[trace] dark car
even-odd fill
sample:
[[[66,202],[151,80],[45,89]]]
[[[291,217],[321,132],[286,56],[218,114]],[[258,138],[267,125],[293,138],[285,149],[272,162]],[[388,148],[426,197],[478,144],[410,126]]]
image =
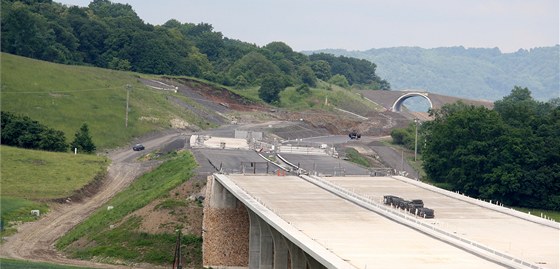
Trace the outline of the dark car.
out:
[[[355,131],[354,131],[350,133],[349,134],[349,138],[352,140],[357,140],[361,138],[361,134],[360,134]]]
[[[141,144],[137,144],[133,146],[133,150],[136,151],[140,151],[145,149],[145,147]]]

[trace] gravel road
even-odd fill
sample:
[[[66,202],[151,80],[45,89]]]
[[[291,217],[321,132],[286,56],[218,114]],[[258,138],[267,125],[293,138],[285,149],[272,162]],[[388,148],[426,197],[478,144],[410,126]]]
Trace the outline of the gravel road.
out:
[[[170,133],[153,136],[148,140],[142,142],[147,149],[142,152],[136,152],[129,148],[116,150],[107,154],[112,162],[108,169],[108,177],[95,195],[85,199],[81,202],[72,202],[64,204],[51,204],[50,212],[37,221],[26,223],[18,227],[18,233],[10,237],[1,245],[0,256],[5,258],[56,263],[97,268],[158,268],[148,264],[137,264],[125,266],[110,265],[89,261],[69,259],[57,251],[54,245],[56,240],[89,216],[97,209],[117,193],[123,190],[133,182],[135,178],[157,165],[157,162],[136,162],[137,157],[161,146],[172,142],[179,138],[184,139],[183,135],[179,133]]]

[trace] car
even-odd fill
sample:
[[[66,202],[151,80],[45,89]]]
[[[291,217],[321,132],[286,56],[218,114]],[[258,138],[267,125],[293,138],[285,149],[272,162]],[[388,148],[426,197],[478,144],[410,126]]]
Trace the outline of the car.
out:
[[[351,140],[357,140],[361,138],[361,134],[360,134],[355,131],[351,131],[353,132],[349,133],[349,135],[348,135]]]
[[[136,151],[140,151],[145,149],[145,147],[141,144],[137,144],[133,146],[133,150]]]

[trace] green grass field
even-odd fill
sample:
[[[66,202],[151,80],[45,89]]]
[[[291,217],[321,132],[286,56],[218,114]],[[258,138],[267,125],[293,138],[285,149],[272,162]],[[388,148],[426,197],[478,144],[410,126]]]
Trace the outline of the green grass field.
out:
[[[154,90],[145,86],[138,81],[140,74],[90,67],[57,64],[1,53],[2,77],[0,97],[2,110],[31,117],[43,124],[64,132],[68,142],[72,141],[76,132],[85,121],[88,125],[94,142],[99,150],[120,146],[134,138],[150,132],[169,128],[171,119],[180,118],[203,128],[208,127],[206,123],[187,110],[166,99],[171,95],[180,99],[186,98],[178,94]],[[130,85],[130,94],[128,127],[125,127],[127,85]]]
[[[3,197],[13,197],[36,200],[47,200],[71,196],[75,190],[79,189],[88,183],[98,174],[105,172],[110,161],[105,157],[93,155],[49,152],[45,151],[30,150],[5,146],[0,146],[0,153],[1,159],[0,168],[2,172],[0,182],[2,186],[1,193]]]
[[[289,87],[280,93],[280,107],[295,110],[315,109],[319,108],[326,109],[331,109],[332,106],[359,114],[363,115],[367,114],[367,112],[378,109],[377,105],[364,99],[357,90],[353,90],[345,89],[335,85],[329,85],[328,83],[320,81],[316,88],[311,88],[309,95],[302,95],[297,92],[295,87]],[[328,105],[325,107],[325,100],[327,100]]]
[[[46,263],[42,263],[26,261],[9,259],[2,259],[4,258],[0,259],[0,268],[5,269],[89,269],[85,267],[78,267],[61,265]]]
[[[74,192],[90,182],[97,176],[103,176],[110,162],[105,157],[92,155],[60,153],[22,149],[8,146],[0,146],[0,186],[0,214],[5,230],[0,233],[4,237],[15,232],[9,223],[19,221],[23,222],[32,221],[37,218],[31,215],[30,211],[36,209],[43,213],[48,212],[48,206],[44,201],[71,196]]]
[[[193,170],[197,164],[190,152],[181,152],[152,171],[135,180],[127,189],[119,193],[97,211],[89,218],[70,231],[57,242],[57,247],[73,257],[85,259],[95,257],[104,257],[108,259],[122,259],[137,262],[145,262],[159,264],[168,262],[173,259],[174,234],[148,234],[135,231],[141,221],[137,217],[125,218],[131,213],[143,207],[155,199],[164,196],[172,189],[189,179],[193,174]],[[183,241],[188,253],[188,259],[198,265],[201,261],[201,238],[195,236],[185,235]],[[78,239],[82,242],[89,242],[86,247],[80,248],[70,245]],[[107,211],[105,205],[112,205],[114,209]],[[109,229],[109,225],[118,224],[114,229]]]

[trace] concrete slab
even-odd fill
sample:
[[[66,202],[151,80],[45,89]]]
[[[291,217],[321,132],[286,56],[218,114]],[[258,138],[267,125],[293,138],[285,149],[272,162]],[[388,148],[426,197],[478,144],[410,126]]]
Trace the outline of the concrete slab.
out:
[[[436,218],[423,220],[424,221],[460,236],[529,262],[538,267],[545,268],[560,268],[560,230],[532,222],[471,203],[459,200],[389,177],[332,177],[325,180],[381,202],[384,195],[395,195],[408,200],[413,199],[422,199],[426,207],[434,209]]]
[[[205,164],[209,161],[219,170],[220,166],[225,173],[257,173],[261,174],[266,173],[274,174],[278,168],[270,163],[267,167],[266,161],[254,151],[246,150],[211,149],[195,149],[201,156],[198,161]],[[250,167],[250,162],[256,163],[256,166]]]
[[[191,147],[198,147],[218,149],[240,149],[249,150],[250,148],[248,144],[246,139],[242,139],[225,137],[218,137],[203,135],[204,136],[198,135],[192,135],[190,139],[190,143]]]
[[[298,165],[305,170],[311,173],[316,172],[320,175],[326,175],[330,176],[335,175],[368,175],[369,171],[365,168],[359,166],[353,163],[339,159],[328,156],[310,155],[291,154],[287,153],[281,153],[280,155],[287,160],[293,164]]]
[[[400,224],[360,207],[295,176],[278,177],[270,176],[254,176],[228,175],[227,177],[286,222],[293,226],[326,249],[358,268],[503,268],[501,266]]]

